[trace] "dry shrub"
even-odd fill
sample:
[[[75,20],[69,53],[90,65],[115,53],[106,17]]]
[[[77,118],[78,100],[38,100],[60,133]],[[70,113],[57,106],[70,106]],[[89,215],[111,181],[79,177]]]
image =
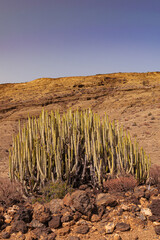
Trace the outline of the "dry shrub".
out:
[[[160,183],[160,166],[156,165],[153,165],[150,169],[149,179],[148,179],[147,183],[150,185],[156,185]]]
[[[131,175],[127,176],[121,176],[117,178],[108,180],[104,182],[103,186],[110,192],[122,192],[133,191],[135,187],[137,184],[137,180]]]
[[[0,178],[0,205],[7,207],[20,202],[25,199],[23,194],[22,187],[20,184],[20,183],[15,182],[11,182],[9,179],[5,178]]]

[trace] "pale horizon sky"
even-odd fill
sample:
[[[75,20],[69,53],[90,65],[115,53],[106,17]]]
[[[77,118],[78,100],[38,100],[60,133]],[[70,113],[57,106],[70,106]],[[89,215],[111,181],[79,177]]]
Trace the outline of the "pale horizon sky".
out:
[[[160,0],[65,0],[0,0],[0,83],[11,83],[32,81],[37,78],[50,77],[84,76],[98,74],[103,74],[117,72],[145,72],[160,71]]]

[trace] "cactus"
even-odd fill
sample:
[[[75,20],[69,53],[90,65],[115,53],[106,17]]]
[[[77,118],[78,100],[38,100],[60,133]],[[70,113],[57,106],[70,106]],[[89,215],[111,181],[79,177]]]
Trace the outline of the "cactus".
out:
[[[118,122],[110,122],[106,114],[101,120],[98,115],[93,113],[90,109],[82,111],[73,111],[69,110],[61,116],[58,111],[49,113],[43,110],[38,119],[28,117],[28,124],[21,130],[19,126],[19,132],[17,136],[13,138],[13,146],[9,154],[9,172],[11,180],[15,179],[19,181],[23,184],[26,193],[32,192],[44,186],[47,181],[52,181],[54,182],[62,180],[74,186],[76,186],[83,182],[91,181],[93,185],[101,186],[106,175],[118,175],[126,173],[134,175],[140,183],[148,178],[150,165],[150,159],[148,159],[143,149],[139,149],[136,141],[132,144],[130,135],[125,132],[121,126],[120,128]]]

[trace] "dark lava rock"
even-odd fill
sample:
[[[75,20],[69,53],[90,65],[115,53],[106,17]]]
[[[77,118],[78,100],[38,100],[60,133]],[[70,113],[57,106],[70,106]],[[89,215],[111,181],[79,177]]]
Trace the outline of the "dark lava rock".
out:
[[[27,226],[33,229],[34,228],[39,228],[44,227],[44,224],[35,219],[33,219]]]
[[[43,205],[39,203],[36,203],[34,207],[33,214],[33,219],[35,219],[41,222],[42,223],[47,223],[51,218],[51,214],[50,210]]]
[[[62,223],[71,221],[72,219],[73,221],[73,214],[69,212],[67,212],[61,217],[61,221]]]
[[[13,222],[12,226],[11,224],[12,228],[12,233],[17,232],[22,232],[23,234],[27,233],[28,229],[28,228],[25,222],[21,220]]]
[[[52,214],[58,214],[62,209],[63,204],[63,200],[61,199],[53,199],[48,203],[44,205],[48,208],[49,208]]]
[[[102,206],[106,206],[115,207],[118,203],[115,197],[108,193],[100,193],[99,195],[98,193],[96,200],[96,204],[98,207]]]
[[[134,194],[133,194],[137,199],[141,199],[140,198],[145,196],[145,190],[137,187],[134,189]]]
[[[126,231],[130,230],[130,224],[125,223],[121,222],[119,223],[117,223],[116,226],[116,230],[123,232]]]
[[[76,233],[80,234],[84,234],[88,233],[89,229],[88,225],[87,224],[83,224],[79,226],[77,226],[76,231]]]
[[[58,216],[52,216],[52,218],[48,223],[49,227],[51,228],[55,228],[55,229],[60,227],[61,225],[61,220],[60,216],[56,215]]]
[[[43,226],[45,227],[37,228],[36,228],[32,231],[38,238],[38,240],[43,233],[44,233],[48,235],[52,233],[51,229],[49,227]]]
[[[88,216],[89,213],[92,212],[92,211],[94,207],[94,203],[89,200],[91,200],[90,197],[85,191],[81,190],[76,190],[78,191],[73,192],[71,196],[72,206],[70,206],[79,212],[81,212],[83,214]]]
[[[30,209],[20,208],[18,212],[16,214],[14,218],[16,220],[21,220],[25,222],[26,223],[27,223],[31,222],[32,218],[32,210]]]

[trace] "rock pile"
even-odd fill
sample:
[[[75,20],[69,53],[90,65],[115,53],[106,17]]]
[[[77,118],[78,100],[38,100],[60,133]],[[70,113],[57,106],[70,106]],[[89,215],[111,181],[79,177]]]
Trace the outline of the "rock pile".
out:
[[[95,191],[89,187],[84,185],[70,195],[69,193],[62,199],[53,199],[48,203],[42,204],[37,201],[34,205],[26,201],[24,204],[14,205],[6,209],[4,207],[0,207],[0,239],[9,239],[34,240],[38,239],[42,240],[65,239],[71,240],[90,239],[99,240],[112,239],[114,240],[127,239],[125,233],[131,234],[135,230],[137,231],[137,235],[129,239],[143,239],[138,237],[138,228],[141,232],[154,227],[154,234],[160,235],[160,195],[157,189],[152,186],[149,191],[146,186],[141,186],[134,188],[134,191],[123,193],[95,193]]]

